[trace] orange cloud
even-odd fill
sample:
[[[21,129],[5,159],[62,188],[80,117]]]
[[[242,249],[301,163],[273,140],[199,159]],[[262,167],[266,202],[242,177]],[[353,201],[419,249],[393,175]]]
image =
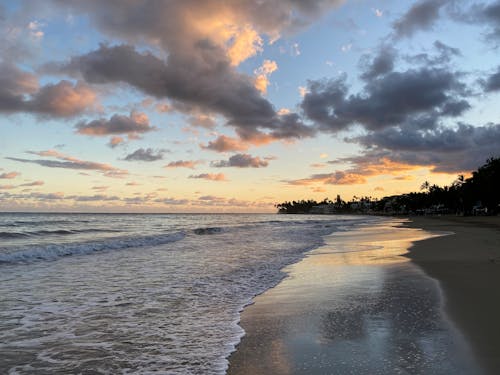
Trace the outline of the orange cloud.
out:
[[[241,141],[241,140],[223,135],[221,135],[213,141],[208,141],[210,142],[206,145],[199,144],[202,149],[206,149],[218,152],[239,151],[244,151],[248,149],[248,145]]]
[[[40,186],[44,185],[44,181],[39,180],[27,183],[25,183],[18,186],[25,187]]]
[[[310,185],[318,183],[337,185],[346,185],[363,184],[367,182],[367,177],[382,175],[396,175],[399,173],[418,169],[423,167],[418,165],[412,165],[393,161],[386,157],[374,159],[358,157],[352,158],[344,158],[337,161],[329,161],[328,164],[334,164],[338,162],[349,162],[354,165],[350,168],[343,171],[336,171],[331,173],[315,174],[308,178],[286,181],[290,185]],[[406,179],[405,176],[399,176],[398,179]]]
[[[399,175],[401,176],[396,176],[395,175],[394,180],[405,181],[410,181],[415,179],[415,177],[410,175]]]
[[[200,179],[204,179],[214,181],[228,181],[223,173],[214,174],[208,173],[204,173],[202,174],[189,176],[189,178]]]
[[[68,81],[63,80],[56,84],[49,84],[41,88],[40,90],[34,97],[32,105],[37,108],[38,111],[59,116],[73,116],[82,112],[94,106],[96,101],[96,93],[86,84],[79,82],[75,85]]]
[[[231,42],[227,51],[227,55],[231,61],[231,65],[236,66],[240,64],[243,61],[263,51],[263,41],[255,29],[254,29],[248,24],[243,27],[236,29],[233,28],[232,35],[231,35],[233,42]]]
[[[277,62],[270,60],[264,60],[263,65],[254,71],[256,75],[254,84],[256,89],[260,91],[263,95],[267,93],[267,88],[269,84],[269,75],[278,69]]]
[[[13,179],[20,175],[20,173],[18,172],[14,172],[14,171],[12,172],[4,173],[0,174],[0,179]]]
[[[125,143],[125,139],[119,136],[113,136],[108,143],[108,147],[109,146],[112,148],[114,148],[121,144]]]
[[[366,179],[361,175],[352,173],[348,173],[343,171],[335,171],[337,172],[322,174],[316,174],[311,176],[310,178],[294,180],[287,181],[288,184],[292,185],[305,186],[314,184],[319,183],[335,185],[348,185],[361,184],[366,183]]]
[[[82,121],[76,125],[77,133],[89,136],[103,136],[121,134],[127,134],[129,139],[138,139],[139,134],[151,131],[156,130],[155,126],[150,126],[149,119],[145,113],[134,111],[132,111],[129,116],[115,114],[108,120],[103,118],[87,122]]]
[[[168,168],[187,168],[194,169],[197,164],[199,164],[204,163],[201,161],[179,160],[177,161],[171,162],[163,167]]]
[[[326,167],[326,164],[322,163],[314,163],[309,165],[311,166],[309,167],[316,168],[322,168]]]

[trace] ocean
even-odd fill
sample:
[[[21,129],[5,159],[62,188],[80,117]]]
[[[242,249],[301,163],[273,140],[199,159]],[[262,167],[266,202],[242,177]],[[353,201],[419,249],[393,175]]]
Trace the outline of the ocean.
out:
[[[382,219],[359,216],[326,216],[253,214],[57,214],[2,213],[0,219],[0,369],[7,374],[37,373],[41,374],[96,373],[224,374],[228,365],[227,359],[245,333],[238,324],[242,309],[251,302],[253,297],[276,285],[285,275],[282,268],[299,260],[309,251],[322,245],[326,235]]]

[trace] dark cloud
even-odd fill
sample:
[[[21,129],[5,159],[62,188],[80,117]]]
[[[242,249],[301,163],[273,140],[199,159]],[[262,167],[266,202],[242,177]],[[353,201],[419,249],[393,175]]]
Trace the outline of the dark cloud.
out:
[[[474,126],[466,124],[458,124],[455,128],[439,127],[435,129],[422,130],[409,127],[394,127],[371,133],[350,140],[366,147],[365,157],[378,159],[385,157],[395,161],[414,165],[431,166],[434,171],[452,173],[473,170],[483,164],[488,157],[498,157],[500,153],[500,124],[490,124],[483,126]]]
[[[440,9],[449,1],[447,0],[423,0],[414,5],[398,20],[393,25],[393,27],[397,37],[411,37],[416,32],[420,30],[426,30],[432,27],[439,18]]]
[[[170,56],[164,61],[148,52],[139,52],[129,45],[107,46],[102,44],[99,49],[85,55],[74,57],[66,64],[62,65],[59,69],[64,72],[79,74],[89,83],[99,84],[124,82],[158,98],[167,98],[213,113],[222,114],[227,120],[227,124],[234,127],[240,132],[268,130],[277,139],[301,138],[312,136],[313,130],[301,123],[299,116],[292,114],[278,115],[269,101],[262,97],[250,78],[234,70],[220,48],[204,40],[195,45],[197,58],[185,61],[175,54]],[[200,57],[207,61],[199,61]],[[202,66],[192,66],[198,63]]]
[[[130,116],[114,114],[109,120],[105,119],[100,119],[87,122],[84,121],[80,122],[76,125],[77,133],[92,136],[104,136],[120,134],[130,134],[135,135],[144,133],[155,130],[157,129],[149,124],[149,120],[146,114],[139,112],[131,112]],[[110,143],[115,146],[123,142],[123,138],[120,142]],[[115,141],[119,141],[116,138]]]
[[[500,1],[497,0],[490,3],[478,3],[474,4],[468,9],[460,9],[455,15],[459,21],[485,26],[488,28],[487,39],[494,42],[496,45],[500,40]]]
[[[483,84],[484,88],[487,92],[496,91],[500,90],[500,67],[499,65],[496,72],[490,75]]]
[[[435,48],[440,54],[443,60],[450,60],[452,57],[457,56],[462,56],[460,49],[449,46],[445,44],[438,40],[436,40],[433,45]]]
[[[459,81],[460,73],[455,73],[443,68],[426,68],[412,69],[402,72],[392,72],[371,81],[367,82],[362,92],[354,95],[349,95],[345,76],[334,80],[309,81],[309,89],[301,104],[304,114],[310,119],[319,124],[322,130],[336,132],[345,129],[354,124],[360,124],[371,130],[380,129],[421,119],[429,115],[433,122],[440,116],[457,116],[470,107],[463,97],[467,95],[466,87]]]
[[[361,68],[363,72],[360,77],[365,80],[370,81],[380,76],[390,72],[394,70],[394,64],[396,57],[397,53],[393,48],[387,47],[382,47],[372,61],[369,60],[368,56],[363,56],[361,60]]]
[[[249,154],[236,154],[232,156],[227,160],[223,160],[211,163],[212,167],[229,167],[248,168],[250,167],[254,168],[267,167],[269,163],[265,160],[258,157],[254,157]]]
[[[156,151],[151,148],[147,148],[147,149],[140,148],[131,153],[126,156],[125,156],[124,160],[129,161],[145,161],[150,162],[160,160],[162,160],[164,155],[166,151],[164,150],[156,150]]]
[[[433,43],[434,54],[422,53],[414,55],[404,56],[404,59],[411,64],[414,64],[426,66],[445,65],[449,64],[451,60],[455,57],[463,56],[460,49],[449,46],[445,44],[438,40]]]
[[[87,85],[81,82],[74,84],[66,80],[63,80],[55,84],[50,83],[40,87],[36,76],[29,72],[23,71],[13,64],[2,62],[0,65],[0,112],[8,113],[27,112],[42,115],[56,117],[71,117],[82,113],[92,108],[96,101],[96,93]]]

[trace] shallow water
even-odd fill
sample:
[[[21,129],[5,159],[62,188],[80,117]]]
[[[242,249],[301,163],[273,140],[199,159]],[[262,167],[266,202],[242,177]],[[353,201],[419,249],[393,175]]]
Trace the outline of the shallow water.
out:
[[[481,369],[464,339],[443,311],[443,297],[436,281],[426,276],[417,266],[401,255],[405,253],[411,241],[426,238],[428,234],[419,230],[394,227],[399,221],[385,221],[377,224],[361,225],[351,231],[336,232],[326,237],[324,246],[310,252],[305,259],[284,269],[290,274],[279,285],[256,298],[255,304],[246,309],[242,317],[242,325],[247,333],[237,351],[232,356],[229,374],[441,374],[482,374]]]
[[[275,285],[283,278],[282,267],[297,261],[309,250],[323,244],[323,235],[357,223],[379,220],[375,218],[328,216],[239,215],[110,215],[72,214],[0,214],[0,230],[4,235],[0,247],[0,365],[3,373],[21,374],[114,373],[223,374],[227,366],[227,358],[244,333],[237,324],[240,310],[256,295]]]

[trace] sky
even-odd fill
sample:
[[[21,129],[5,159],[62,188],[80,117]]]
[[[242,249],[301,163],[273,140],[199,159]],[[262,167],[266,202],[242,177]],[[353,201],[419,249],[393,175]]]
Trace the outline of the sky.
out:
[[[363,196],[377,198],[419,190],[423,182],[449,186],[460,174],[467,175],[490,158],[500,156],[500,1],[299,0],[169,0],[90,0],[0,1],[0,211],[115,212],[275,212],[274,204],[289,200],[335,198],[338,194],[345,200]]]

